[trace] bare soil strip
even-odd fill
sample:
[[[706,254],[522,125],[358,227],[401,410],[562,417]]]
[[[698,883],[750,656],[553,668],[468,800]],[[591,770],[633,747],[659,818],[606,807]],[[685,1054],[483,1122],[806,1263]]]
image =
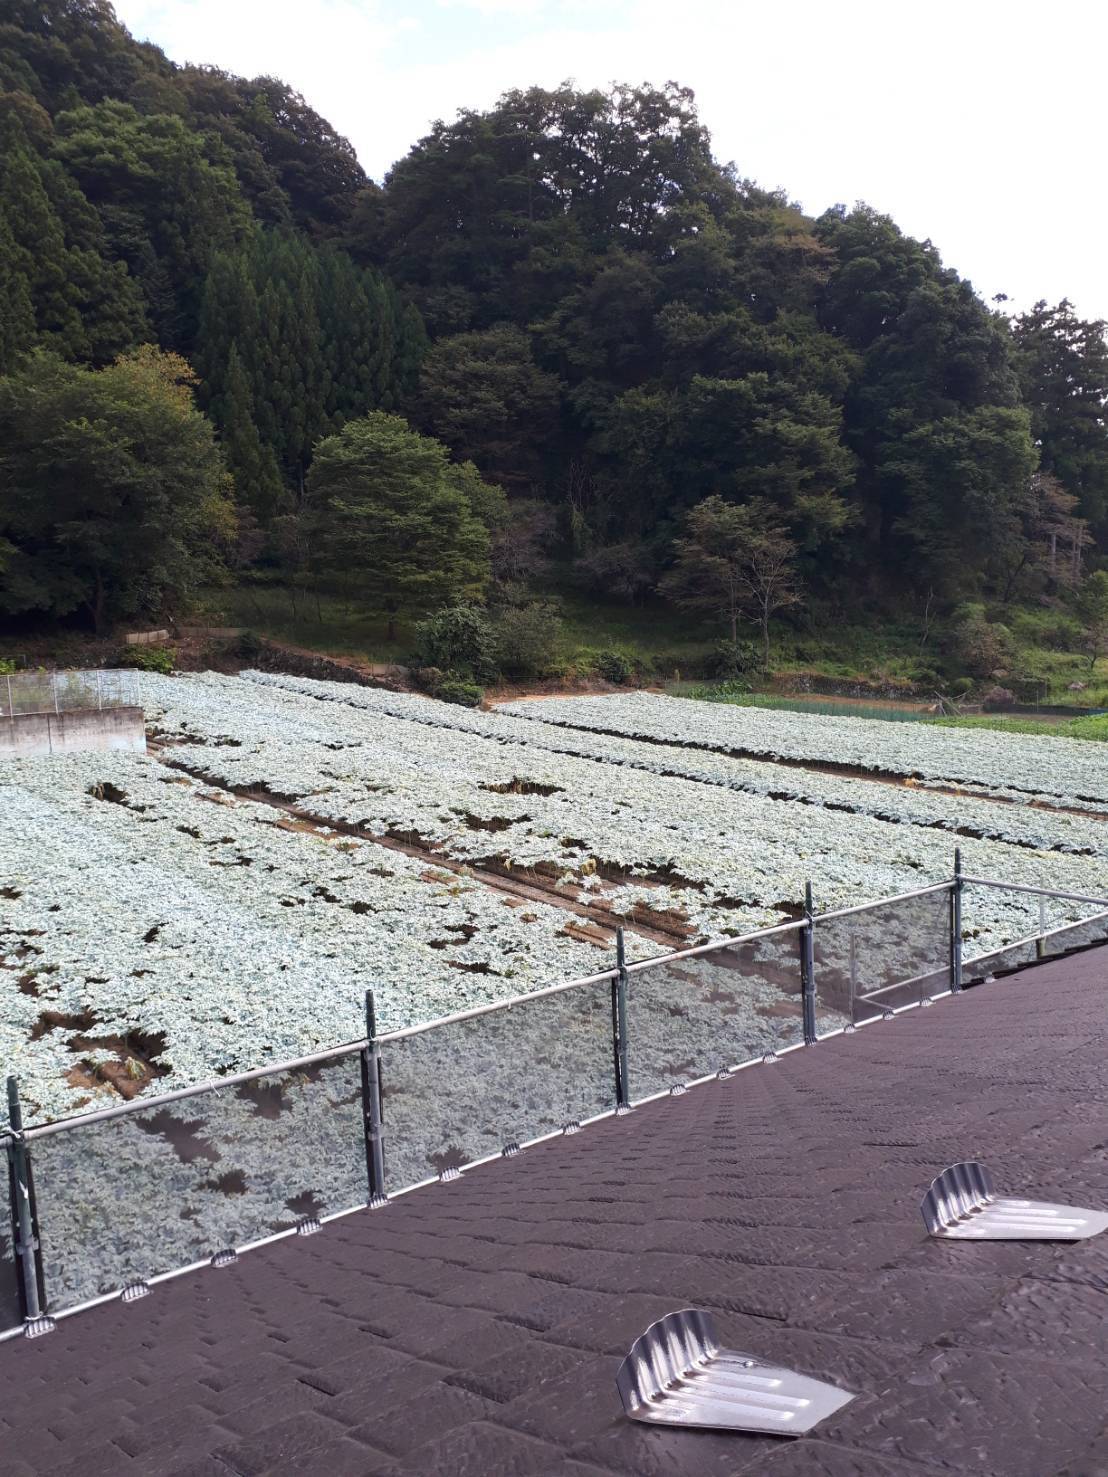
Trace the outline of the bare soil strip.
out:
[[[540,903],[553,905],[582,920],[580,924],[566,923],[569,936],[604,947],[611,944],[619,927],[632,927],[638,934],[667,948],[683,947],[696,940],[693,931],[678,911],[635,907],[625,914],[613,912],[601,898],[583,903],[576,891],[544,873],[544,868],[530,868],[524,873],[494,855],[477,862],[461,862],[445,856],[435,844],[424,841],[416,832],[375,834],[360,826],[335,819],[320,820],[291,798],[260,787],[234,786],[212,778],[198,767],[161,755],[164,741],[149,739],[150,750],[167,767],[184,773],[209,787],[276,810],[283,817],[273,823],[281,828],[303,831],[322,836],[333,833],[370,843],[427,862],[436,873],[457,875],[502,894],[508,906]],[[657,885],[661,894],[663,884],[634,876],[635,885]],[[428,882],[445,878],[428,876]]]
[[[546,720],[532,720],[554,727],[661,747],[682,748],[705,753],[865,781],[895,787],[917,788],[958,798],[967,797],[1003,805],[1022,805],[1058,814],[1069,814],[1100,821],[1108,820],[1108,811],[1092,811],[1058,804],[1035,797],[1029,791],[1026,801],[956,786],[931,783],[921,774],[885,773],[831,761],[801,759],[741,749],[725,749],[676,738],[659,738],[561,721],[549,725]],[[968,830],[959,834],[980,837],[978,832]],[[1094,797],[1087,797],[1092,803],[1101,803]],[[691,779],[695,777],[682,775],[677,777]],[[826,805],[822,808],[846,808]]]

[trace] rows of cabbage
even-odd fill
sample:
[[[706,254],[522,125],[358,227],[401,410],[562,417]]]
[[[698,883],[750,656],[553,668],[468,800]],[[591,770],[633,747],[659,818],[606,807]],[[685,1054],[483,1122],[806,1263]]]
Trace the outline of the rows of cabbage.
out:
[[[813,882],[818,909],[852,906],[939,881],[952,872],[952,837],[931,826],[830,809],[824,804],[754,794],[688,778],[526,745],[513,728],[504,733],[411,721],[373,705],[368,689],[344,688],[314,696],[277,684],[207,677],[163,680],[147,690],[153,721],[194,741],[169,747],[166,756],[225,786],[264,788],[292,799],[302,811],[324,821],[357,826],[369,834],[408,837],[457,860],[552,876],[579,897],[602,896],[607,908],[627,916],[636,906],[683,917],[694,936],[712,938],[776,924],[795,915],[807,881]],[[962,840],[966,870],[1004,882],[1103,896],[1108,888],[1108,859],[971,836]],[[976,952],[1023,937],[1037,925],[1037,903],[1015,893],[981,890],[967,913],[968,942]],[[1101,843],[1097,824],[1034,811],[1033,824],[1091,849]],[[1048,924],[1081,916],[1084,905],[1052,902]]]
[[[507,898],[468,878],[326,828],[293,829],[273,807],[239,799],[168,768],[152,756],[90,754],[10,762],[0,768],[0,801],[7,821],[0,831],[0,1063],[19,1078],[28,1118],[48,1117],[117,1099],[98,1075],[106,1065],[151,1057],[158,1076],[147,1091],[176,1087],[310,1053],[364,1035],[364,991],[373,988],[380,1029],[400,1028],[604,969],[612,952],[565,931],[571,920],[561,908]],[[630,956],[643,957],[658,947],[629,931]]]
[[[598,697],[570,697],[504,703],[497,712],[547,725],[559,725],[706,750],[789,761],[829,763],[871,773],[915,778],[921,784],[963,787],[974,792],[1023,801],[1041,797],[1064,806],[1108,810],[1108,770],[1093,747],[1080,741],[985,730],[949,729],[912,722],[875,722],[851,717],[832,717],[710,703],[641,692]]]
[[[276,674],[246,672],[242,677],[259,685],[436,727],[471,733],[508,745],[573,755],[657,775],[681,777],[735,791],[775,799],[786,799],[892,822],[945,830],[955,835],[998,840],[1040,851],[1059,851],[1092,856],[1108,856],[1108,831],[1098,818],[1028,804],[1026,795],[1009,804],[967,793],[951,794],[919,784],[897,785],[764,760],[737,757],[671,743],[630,738],[507,715],[504,705],[493,712],[466,710],[417,695]],[[548,700],[530,702],[529,709],[541,717]],[[176,718],[187,725],[188,715],[179,711]],[[696,713],[711,706],[699,703]]]

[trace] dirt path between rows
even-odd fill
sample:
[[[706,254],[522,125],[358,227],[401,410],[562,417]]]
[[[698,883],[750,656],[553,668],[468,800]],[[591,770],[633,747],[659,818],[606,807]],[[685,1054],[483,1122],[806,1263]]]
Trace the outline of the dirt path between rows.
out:
[[[697,940],[692,930],[679,912],[636,906],[625,914],[612,912],[601,896],[584,903],[577,892],[532,867],[525,875],[492,857],[468,863],[445,856],[437,847],[413,834],[375,834],[356,824],[314,816],[292,797],[277,794],[261,786],[237,786],[218,780],[180,759],[163,757],[163,749],[171,746],[162,739],[148,737],[148,749],[165,767],[179,771],[213,789],[277,810],[282,818],[274,822],[278,827],[324,836],[333,833],[392,850],[424,862],[436,872],[462,877],[502,894],[510,907],[539,903],[551,905],[583,921],[579,924],[567,923],[566,932],[570,937],[599,946],[611,946],[619,927],[632,928],[637,934],[669,949],[685,947]],[[650,887],[649,879],[634,878],[636,885]],[[428,881],[443,879],[427,876]]]
[[[1108,810],[1092,811],[1035,798],[1029,792],[1026,800],[929,782],[921,775],[883,773],[843,763],[769,755],[749,750],[708,747],[695,741],[672,738],[664,739],[583,725],[560,722],[548,726],[660,747],[680,748],[708,754],[853,779],[899,788],[917,788],[929,793],[986,801],[1000,805],[1021,805],[1057,814],[1067,814],[1098,821],[1108,821]],[[1088,797],[1092,804],[1103,803],[1095,797]]]

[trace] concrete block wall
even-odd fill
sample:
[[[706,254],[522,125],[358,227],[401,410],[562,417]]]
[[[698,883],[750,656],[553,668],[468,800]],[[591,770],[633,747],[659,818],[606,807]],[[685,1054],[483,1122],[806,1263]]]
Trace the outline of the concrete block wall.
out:
[[[0,758],[45,756],[58,753],[121,750],[144,752],[146,747],[143,710],[138,705],[97,710],[71,710],[54,713],[17,714],[13,717],[0,717]]]

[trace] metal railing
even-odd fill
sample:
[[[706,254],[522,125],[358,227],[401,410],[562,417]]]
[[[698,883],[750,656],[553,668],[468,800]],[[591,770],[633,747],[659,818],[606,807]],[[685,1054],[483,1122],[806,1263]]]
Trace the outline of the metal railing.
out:
[[[28,715],[137,706],[141,704],[136,672],[132,670],[74,670],[14,673],[0,676],[0,716],[14,717]]]
[[[334,1217],[386,1204],[389,1198],[641,1104],[962,990],[962,984],[1108,937],[1108,900],[964,876],[957,856],[953,878],[873,903],[816,914],[809,886],[800,918],[749,934],[628,964],[620,933],[613,968],[403,1030],[378,1032],[369,993],[365,1037],[307,1056],[51,1122],[23,1127],[16,1081],[10,1078],[6,1187],[0,1178],[0,1337],[49,1331],[54,1318],[119,1296],[129,1299],[186,1270],[233,1261],[244,1250],[289,1235],[310,1233]],[[992,901],[1031,921],[1030,932],[1000,949],[967,958],[965,944],[976,931],[964,912],[967,892]]]

